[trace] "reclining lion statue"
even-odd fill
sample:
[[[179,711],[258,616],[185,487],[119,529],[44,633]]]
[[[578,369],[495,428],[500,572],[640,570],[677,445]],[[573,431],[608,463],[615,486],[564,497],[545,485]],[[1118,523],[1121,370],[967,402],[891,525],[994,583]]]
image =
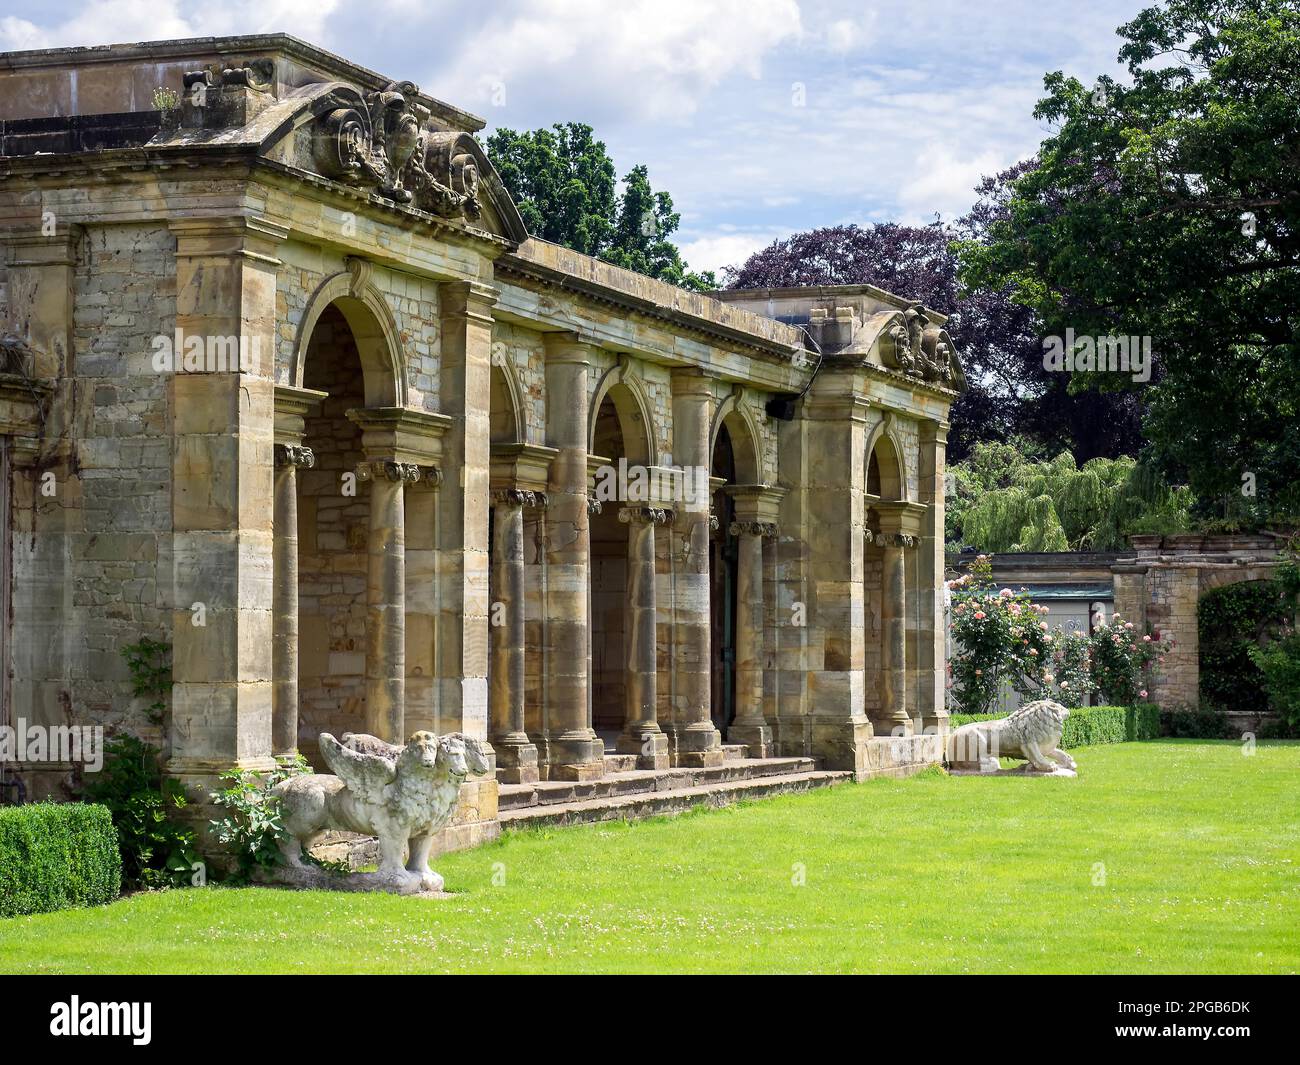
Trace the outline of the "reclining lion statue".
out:
[[[402,894],[441,891],[444,879],[427,866],[435,832],[452,818],[461,784],[469,773],[485,774],[490,768],[480,743],[459,732],[442,736],[419,730],[403,748],[365,734],[345,734],[341,742],[326,732],[318,737],[322,756],[334,774],[304,774],[281,781],[271,791],[279,800],[283,823],[291,837],[280,844],[291,880],[313,880],[314,871],[302,863],[302,850],[310,847],[326,829],[376,836],[382,856],[378,872],[352,875],[352,883],[322,884],[354,889],[387,890]]]
[[[967,723],[950,733],[947,743],[947,759],[952,769],[985,773],[999,772],[999,757],[1026,759],[1032,771],[1061,774],[1066,769],[1072,776],[1077,768],[1074,759],[1059,748],[1065,721],[1071,711],[1055,701],[1045,699],[1026,703],[1002,719]]]

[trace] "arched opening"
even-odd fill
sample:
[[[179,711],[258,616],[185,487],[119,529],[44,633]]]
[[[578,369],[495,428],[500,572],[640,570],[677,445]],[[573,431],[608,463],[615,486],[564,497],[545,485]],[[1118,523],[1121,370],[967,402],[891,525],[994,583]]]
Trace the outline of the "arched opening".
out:
[[[713,724],[724,734],[736,716],[737,666],[737,623],[739,575],[739,541],[732,527],[737,518],[734,499],[726,490],[729,486],[758,484],[761,480],[758,450],[749,425],[738,411],[733,409],[721,416],[716,430],[711,458],[712,515],[716,520],[711,531],[710,584],[710,644],[712,660],[711,701]]]
[[[393,405],[397,400],[396,354],[390,351],[385,331],[363,300],[346,296],[330,302],[316,314],[299,352],[300,385],[328,394],[305,416],[303,444],[313,452],[313,466],[297,470],[299,749],[310,758],[317,757],[317,736],[324,730],[338,736],[350,731],[366,731],[367,561],[370,485],[354,476],[362,457],[361,430],[346,415],[355,408]]]
[[[1202,708],[1226,711],[1259,711],[1268,705],[1268,697],[1263,684],[1263,674],[1250,656],[1251,648],[1265,645],[1280,637],[1293,620],[1292,609],[1279,580],[1264,579],[1241,581],[1210,588],[1201,594],[1197,607],[1199,695]]]
[[[901,467],[896,450],[890,438],[882,433],[876,441],[870,452],[868,459],[866,486],[867,494],[881,500],[897,501],[905,498]]]
[[[711,532],[710,585],[712,676],[711,702],[713,722],[725,739],[727,729],[735,715],[736,651],[736,624],[738,569],[738,543],[731,527],[735,517],[733,499],[723,490],[727,484],[736,484],[735,451],[729,429],[723,424],[715,440],[711,461],[713,494],[712,509],[717,525]]]
[[[593,728],[602,736],[608,749],[614,749],[626,718],[627,629],[629,525],[620,520],[619,508],[626,503],[645,503],[649,500],[628,498],[628,489],[636,490],[638,469],[648,469],[651,451],[644,414],[631,388],[620,382],[610,387],[601,400],[591,427],[591,453],[609,461],[609,467],[597,474],[597,483],[616,487],[612,499],[608,490],[597,492],[602,506],[590,517],[590,565],[591,687]]]

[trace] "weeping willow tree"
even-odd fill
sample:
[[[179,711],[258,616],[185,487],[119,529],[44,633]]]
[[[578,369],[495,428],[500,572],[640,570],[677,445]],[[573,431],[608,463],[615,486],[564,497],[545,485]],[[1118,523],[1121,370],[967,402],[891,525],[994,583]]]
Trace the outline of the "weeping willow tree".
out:
[[[1185,487],[1172,488],[1150,469],[1130,457],[1093,459],[1079,468],[1068,451],[1049,459],[1039,458],[1014,445],[994,445],[982,452],[978,445],[967,463],[952,466],[948,513],[948,539],[956,545],[969,545],[988,552],[1042,552],[1076,550],[1114,551],[1126,546],[1126,536],[1134,533],[1175,531],[1187,526],[1191,494]]]

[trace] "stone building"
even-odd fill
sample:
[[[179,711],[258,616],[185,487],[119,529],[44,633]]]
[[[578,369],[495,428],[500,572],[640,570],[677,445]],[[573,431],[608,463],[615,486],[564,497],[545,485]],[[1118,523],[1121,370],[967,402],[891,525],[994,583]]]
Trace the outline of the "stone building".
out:
[[[418,729],[464,732],[491,742],[502,792],[649,770],[699,785],[730,760],[800,759],[801,771],[904,772],[939,757],[931,732],[944,726],[943,487],[946,417],[963,378],[940,314],[871,287],[694,294],[532,238],[474,135],[483,120],[286,35],[264,35],[10,54],[0,57],[0,323],[0,459],[4,465],[4,710],[9,723],[83,723],[130,730],[164,748],[168,769],[200,799],[224,769],[269,767],[326,732],[365,731],[396,740]],[[147,636],[172,645],[172,686],[167,713],[155,722],[132,695],[120,648]],[[497,780],[469,784],[466,842],[496,822]],[[22,765],[37,793],[66,787],[70,765]]]

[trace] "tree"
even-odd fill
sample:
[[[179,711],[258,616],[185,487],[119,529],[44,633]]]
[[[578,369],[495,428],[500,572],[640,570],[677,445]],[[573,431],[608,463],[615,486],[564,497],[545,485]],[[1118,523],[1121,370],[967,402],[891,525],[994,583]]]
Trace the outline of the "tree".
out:
[[[592,127],[572,122],[521,133],[502,127],[487,140],[487,152],[517,206],[527,229],[535,236],[631,270],[693,290],[705,290],[717,287],[712,272],[692,273],[669,238],[681,223],[669,193],[651,189],[646,166],[637,165],[624,177],[622,195],[616,193],[615,168],[604,143],[594,139]]]
[[[960,284],[954,241],[982,239],[992,221],[1002,215],[1011,182],[1033,165],[1027,162],[981,182],[975,207],[953,227],[938,222],[922,228],[883,222],[866,228],[850,225],[817,229],[778,241],[724,272],[727,287],[735,289],[809,285],[870,284],[895,294],[918,300],[951,317],[947,326],[963,362],[969,388],[953,406],[948,455],[955,461],[965,457],[977,442],[1005,441],[1019,435],[1055,448],[1070,448],[1083,462],[1094,457],[1134,453],[1139,445],[1137,406],[1130,396],[1070,397],[1066,381],[1043,370],[1041,327],[1034,310],[1013,299],[1011,285],[964,290]]]
[[[1150,336],[1158,370],[1147,385],[1126,374],[1074,373],[1073,388],[1146,392],[1145,433],[1152,445],[1151,460],[1172,476],[1184,470],[1203,511],[1258,520],[1294,520],[1300,513],[1300,374],[1300,71],[1300,13],[1294,0],[1173,0],[1146,9],[1119,30],[1130,86],[1104,77],[1093,87],[1058,72],[1047,76],[1035,116],[1056,126],[1039,148],[1038,164],[1013,181],[1004,212],[988,226],[988,239],[963,243],[961,278],[974,289],[1009,286],[1016,300],[1038,313],[1049,335]]]
[[[1126,535],[1139,532],[1165,532],[1186,528],[1192,497],[1187,487],[1169,488],[1151,468],[1127,456],[1115,459],[1095,458],[1079,467],[1067,450],[1048,461],[1025,440],[1006,444],[978,443],[967,461],[950,466],[951,482],[946,501],[946,536],[954,548],[966,545],[993,552],[1021,551],[1118,550],[1126,545]]]

